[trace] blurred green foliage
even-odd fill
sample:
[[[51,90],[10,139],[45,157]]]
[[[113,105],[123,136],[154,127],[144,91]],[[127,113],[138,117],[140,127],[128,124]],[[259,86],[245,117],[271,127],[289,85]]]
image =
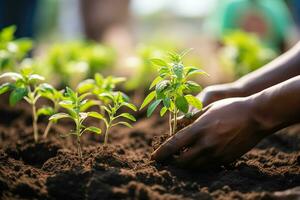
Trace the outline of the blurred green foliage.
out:
[[[94,74],[110,67],[112,67],[116,58],[116,53],[112,48],[99,44],[91,42],[81,41],[77,41],[75,42],[59,43],[52,45],[49,49],[45,59],[44,60],[45,64],[51,68],[53,74],[61,81],[63,85],[69,85],[74,86],[83,79],[93,77]]]
[[[239,30],[230,32],[224,36],[222,42],[224,46],[221,48],[220,55],[222,65],[236,77],[234,78],[238,78],[248,73],[257,69],[267,63],[274,58],[275,58],[276,54],[273,50],[264,46],[257,36],[253,34],[244,32]]]
[[[166,56],[165,51],[158,47],[154,46],[139,45],[137,48],[137,56],[133,58],[130,58],[129,63],[132,67],[136,68],[135,76],[134,76],[129,80],[126,83],[125,87],[129,90],[133,90],[139,88],[145,88],[151,83],[153,79],[156,75],[158,67],[152,64],[150,60],[150,59],[154,57],[158,58],[162,58]]]
[[[30,39],[24,38],[19,39],[15,39],[14,34],[16,30],[16,26],[10,26],[1,30],[0,35],[0,70],[17,70],[18,65],[26,55],[28,55],[29,51],[32,49],[33,43]]]

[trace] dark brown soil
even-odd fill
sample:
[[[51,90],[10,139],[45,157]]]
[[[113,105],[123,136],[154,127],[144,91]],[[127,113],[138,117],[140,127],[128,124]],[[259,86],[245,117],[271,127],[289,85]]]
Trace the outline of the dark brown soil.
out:
[[[30,113],[30,108],[25,104],[21,104],[14,108],[9,108],[4,104],[0,104],[0,199],[156,199],[220,199],[288,199],[298,199],[299,189],[294,187],[300,186],[300,131],[296,126],[292,129],[283,131],[264,140],[256,147],[231,166],[208,170],[188,171],[171,166],[165,166],[149,160],[150,154],[153,150],[151,143],[154,137],[167,132],[167,127],[164,119],[146,118],[139,120],[132,129],[122,128],[113,129],[110,138],[110,146],[103,147],[101,137],[93,137],[88,134],[83,136],[84,156],[82,161],[77,157],[76,148],[73,144],[73,138],[61,138],[58,134],[65,133],[72,125],[68,122],[56,125],[48,138],[37,143],[33,143]],[[45,122],[40,121],[40,128],[45,129]],[[294,188],[293,192],[286,191],[280,193],[276,192]],[[292,194],[284,198],[277,195]]]

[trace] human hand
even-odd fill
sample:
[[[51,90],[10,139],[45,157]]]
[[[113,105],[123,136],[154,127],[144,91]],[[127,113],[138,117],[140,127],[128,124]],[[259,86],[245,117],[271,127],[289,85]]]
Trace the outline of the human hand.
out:
[[[252,112],[254,111],[251,101],[247,98],[229,98],[212,103],[202,111],[196,114],[197,119],[193,123],[179,131],[164,143],[152,154],[152,158],[158,161],[162,161],[173,156],[175,154],[180,152],[179,156],[174,157],[176,163],[182,167],[193,168],[199,168],[229,163],[238,158],[255,146],[261,139],[265,137],[268,133],[255,118],[256,114]],[[182,126],[183,121],[178,120]]]
[[[228,83],[226,84],[221,84],[209,86],[207,87],[199,94],[197,96],[202,102],[204,106],[210,105],[209,104],[222,99],[234,97],[239,97],[243,96],[242,88],[238,87],[237,84],[233,83]]]

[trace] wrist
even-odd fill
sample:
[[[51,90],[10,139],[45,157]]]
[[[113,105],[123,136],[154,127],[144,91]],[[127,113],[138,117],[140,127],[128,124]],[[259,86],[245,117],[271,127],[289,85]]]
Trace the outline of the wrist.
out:
[[[259,132],[267,136],[275,132],[281,128],[278,128],[283,126],[281,125],[285,123],[284,122],[280,115],[275,115],[274,113],[274,109],[270,103],[268,101],[268,96],[267,96],[262,92],[250,96],[246,98],[250,106],[252,120],[254,121],[257,127]]]
[[[228,93],[230,96],[231,97],[243,97],[248,96],[244,86],[238,82],[236,81],[237,82],[229,83],[227,87],[228,89]]]

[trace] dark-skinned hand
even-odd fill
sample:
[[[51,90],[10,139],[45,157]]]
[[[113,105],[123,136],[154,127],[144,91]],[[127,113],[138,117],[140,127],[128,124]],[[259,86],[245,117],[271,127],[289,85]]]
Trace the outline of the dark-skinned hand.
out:
[[[185,119],[179,120],[179,127],[185,127],[178,132],[164,143],[152,154],[152,158],[158,161],[162,161],[171,157],[174,157],[176,163],[182,167],[193,168],[203,168],[222,164],[229,163],[240,157],[258,143],[266,134],[261,129],[258,122],[254,118],[252,111],[251,105],[246,98],[230,98],[215,102],[196,114],[193,119]],[[173,156],[179,152],[178,156]],[[190,125],[185,126],[190,123]]]

